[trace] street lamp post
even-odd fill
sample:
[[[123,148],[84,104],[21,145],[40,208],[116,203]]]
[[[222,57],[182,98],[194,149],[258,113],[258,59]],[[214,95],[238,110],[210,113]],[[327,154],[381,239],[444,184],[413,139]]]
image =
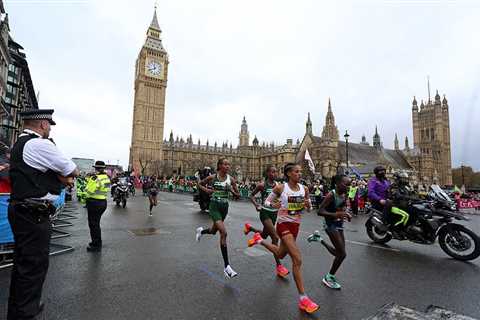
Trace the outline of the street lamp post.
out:
[[[348,172],[349,165],[348,144],[348,139],[350,135],[349,135],[347,130],[346,129],[344,136],[346,144],[346,164],[347,170]]]

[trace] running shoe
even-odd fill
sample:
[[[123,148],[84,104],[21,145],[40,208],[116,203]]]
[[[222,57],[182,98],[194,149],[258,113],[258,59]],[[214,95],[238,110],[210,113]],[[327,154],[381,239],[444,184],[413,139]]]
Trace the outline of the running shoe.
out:
[[[332,289],[339,290],[341,289],[341,286],[337,281],[335,276],[330,274],[326,274],[322,280],[322,281],[326,286]]]
[[[202,233],[201,232],[205,229],[202,227],[198,227],[196,230],[196,241],[199,242],[202,235]]]
[[[323,241],[323,238],[321,236],[319,231],[317,229],[313,234],[309,235],[307,239],[308,242],[319,242]]]
[[[282,277],[282,278],[287,276],[289,274],[289,270],[282,265],[280,264],[281,265],[277,265],[276,270],[276,272],[277,276]]]
[[[224,274],[226,279],[230,279],[235,277],[239,274],[233,270],[229,264],[224,270]]]
[[[310,314],[313,313],[319,309],[319,306],[315,303],[309,298],[307,297],[305,297],[300,300],[298,305],[300,309]]]
[[[251,247],[255,245],[260,243],[263,239],[259,233],[258,232],[254,234],[253,238],[249,239],[247,243],[248,243],[248,247]]]
[[[251,229],[252,225],[250,223],[246,223],[245,222],[243,231],[245,235],[246,235],[252,231]]]

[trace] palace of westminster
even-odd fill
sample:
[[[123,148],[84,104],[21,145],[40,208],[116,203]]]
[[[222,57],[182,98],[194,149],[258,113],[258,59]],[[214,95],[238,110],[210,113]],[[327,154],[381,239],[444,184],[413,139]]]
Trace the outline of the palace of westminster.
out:
[[[144,44],[136,60],[134,109],[129,167],[138,174],[170,175],[174,174],[191,175],[204,166],[214,166],[220,157],[225,157],[230,160],[233,173],[241,179],[259,179],[267,165],[272,164],[280,168],[287,162],[303,162],[307,148],[316,168],[316,173],[324,177],[330,177],[335,174],[339,168],[347,166],[347,142],[340,140],[330,100],[328,104],[326,118],[321,135],[315,136],[309,114],[306,122],[305,133],[302,141],[289,139],[282,145],[260,143],[255,135],[251,143],[247,122],[244,116],[240,129],[238,146],[234,148],[231,143],[214,144],[194,142],[191,135],[185,139],[176,137],[171,132],[168,139],[163,139],[164,129],[165,99],[168,75],[168,55],[162,44],[160,27],[155,12]],[[427,101],[418,104],[414,97],[412,104],[413,146],[409,147],[409,142],[407,136],[402,149],[395,134],[394,149],[384,149],[379,133],[375,131],[371,146],[363,135],[361,143],[348,142],[348,166],[355,173],[367,176],[371,175],[375,166],[382,164],[390,171],[405,170],[413,176],[414,181],[427,183],[436,182],[445,185],[452,184],[449,114],[449,106],[446,98],[441,99],[437,91],[433,101],[429,97]]]

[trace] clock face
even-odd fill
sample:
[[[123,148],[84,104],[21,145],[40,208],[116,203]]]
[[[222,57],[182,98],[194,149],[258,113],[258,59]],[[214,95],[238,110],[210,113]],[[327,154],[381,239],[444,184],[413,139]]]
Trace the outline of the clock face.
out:
[[[150,75],[155,76],[160,76],[162,72],[162,65],[159,63],[155,61],[150,61],[147,65],[147,70]]]

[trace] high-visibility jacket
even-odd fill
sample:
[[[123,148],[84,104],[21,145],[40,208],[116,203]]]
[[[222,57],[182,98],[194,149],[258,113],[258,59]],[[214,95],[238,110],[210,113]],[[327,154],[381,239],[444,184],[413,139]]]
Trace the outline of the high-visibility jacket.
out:
[[[351,186],[348,192],[348,196],[350,199],[354,199],[356,195],[358,188],[359,187],[353,187]]]
[[[86,195],[87,199],[106,200],[111,186],[111,183],[109,178],[106,174],[102,173],[103,174],[97,174],[91,177],[87,178],[86,190]]]

